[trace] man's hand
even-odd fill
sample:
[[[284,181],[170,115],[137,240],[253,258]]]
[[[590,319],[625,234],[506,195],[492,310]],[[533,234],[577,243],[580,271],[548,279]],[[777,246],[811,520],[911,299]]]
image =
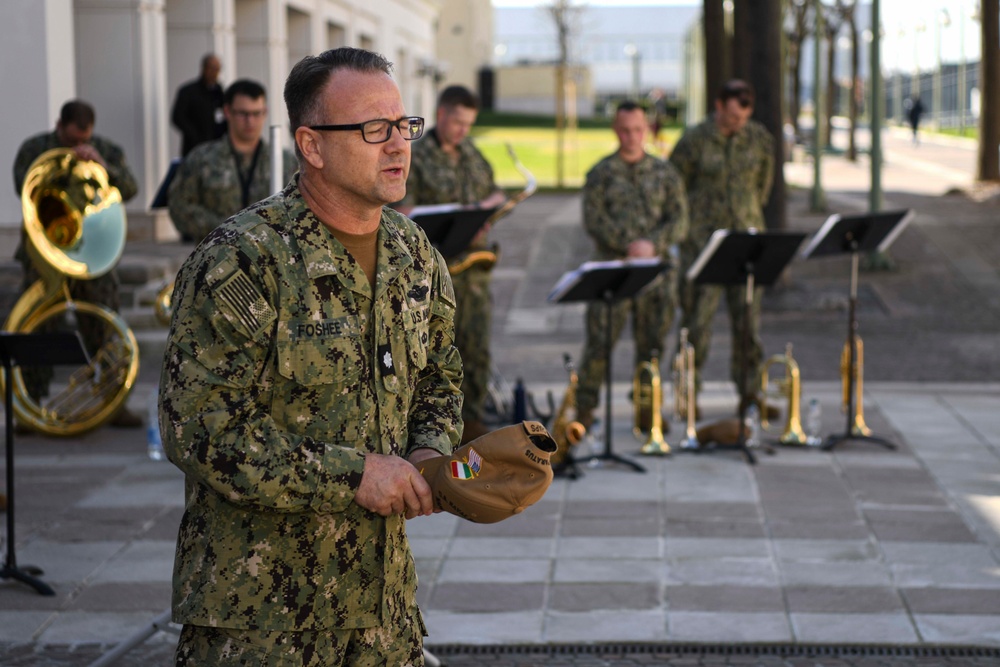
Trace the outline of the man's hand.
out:
[[[73,148],[73,149],[78,158],[85,161],[93,161],[99,163],[101,166],[106,168],[106,163],[102,156],[96,148],[89,144],[81,144]]]
[[[402,514],[408,519],[434,513],[430,487],[413,464],[398,456],[370,453],[365,456],[365,466],[361,482],[354,499],[357,504],[382,516]]]
[[[656,256],[655,247],[652,241],[645,239],[640,239],[630,243],[628,246],[628,258],[651,258]]]
[[[507,199],[506,194],[500,190],[496,190],[484,199],[479,202],[480,208],[493,208],[502,205]]]

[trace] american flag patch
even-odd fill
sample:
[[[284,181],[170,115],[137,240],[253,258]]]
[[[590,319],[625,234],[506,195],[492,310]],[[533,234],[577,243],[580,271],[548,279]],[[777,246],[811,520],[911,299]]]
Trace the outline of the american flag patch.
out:
[[[474,450],[470,446],[468,460],[468,465],[475,475],[481,471],[482,463],[482,457]]]
[[[216,294],[221,304],[227,306],[232,315],[254,335],[275,318],[274,312],[249,278],[243,271],[239,271],[216,289]]]

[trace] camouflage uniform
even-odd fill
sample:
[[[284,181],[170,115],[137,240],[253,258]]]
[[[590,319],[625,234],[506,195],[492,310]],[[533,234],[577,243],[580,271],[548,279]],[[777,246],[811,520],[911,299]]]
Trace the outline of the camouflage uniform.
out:
[[[250,183],[247,202],[243,201],[241,175],[248,173],[255,158],[234,152],[227,135],[219,139],[198,145],[182,162],[170,186],[168,198],[170,215],[175,226],[181,234],[197,243],[226,219],[251,203],[262,200],[271,194],[271,149],[262,139]],[[285,149],[283,153],[283,183],[287,183],[298,167],[295,155]]]
[[[648,154],[635,164],[627,164],[615,153],[601,160],[587,175],[583,193],[584,227],[596,244],[595,260],[624,259],[631,242],[643,239],[653,241],[658,257],[673,264],[677,262],[671,255],[671,247],[686,238],[688,226],[687,203],[681,178],[668,162]],[[654,350],[659,350],[661,359],[665,339],[672,325],[677,304],[677,270],[675,266],[656,278],[637,298],[618,301],[612,305],[611,337],[612,345],[616,342],[631,310],[634,331],[636,364],[650,360]],[[598,393],[606,372],[607,356],[607,310],[603,302],[591,302],[586,313],[587,334],[579,371],[576,400],[580,415],[591,414],[598,401]]]
[[[174,296],[175,310],[164,357],[160,388],[160,424],[166,456],[186,474],[186,505],[179,532],[173,579],[173,620],[187,624],[260,633],[347,630],[409,623],[425,635],[415,599],[416,576],[402,514],[383,518],[353,502],[369,452],[405,457],[420,446],[449,454],[459,440],[461,360],[453,345],[454,297],[445,264],[416,225],[394,211],[384,208],[378,238],[375,294],[361,268],[306,205],[296,176],[282,192],[247,208],[213,231],[186,261],[178,276]]]
[[[455,164],[442,149],[437,137],[436,129],[431,129],[427,136],[413,145],[406,197],[399,204],[406,206],[452,203],[470,204],[480,201],[496,190],[491,166],[467,137],[458,145],[459,159]],[[474,266],[452,277],[457,301],[455,328],[456,347],[460,350],[465,373],[462,389],[464,395],[463,416],[465,420],[482,420],[491,366],[490,345],[492,298],[490,290],[491,270],[480,266]],[[485,247],[484,239],[472,249],[481,249]],[[448,260],[458,261],[459,257]]]
[[[691,216],[691,228],[688,240],[681,244],[681,258],[685,274],[716,229],[745,231],[751,228],[765,230],[763,211],[771,191],[773,172],[773,138],[763,125],[753,120],[731,137],[725,137],[719,130],[713,116],[686,131],[673,150],[670,160],[682,175],[686,186]],[[725,290],[732,332],[731,377],[738,387],[743,358],[742,340],[746,291],[744,286],[693,285],[684,280],[682,275],[681,292],[682,326],[689,328],[689,338],[695,349],[697,384],[701,387],[701,371],[707,359],[712,331],[712,322],[721,295]],[[750,321],[749,378],[740,395],[747,398],[756,394],[757,378],[764,350],[759,335],[761,289],[756,289]]]
[[[138,185],[126,162],[123,150],[114,143],[94,134],[89,143],[99,152],[105,162],[110,185],[118,189],[124,202],[132,199],[138,193]],[[103,305],[114,311],[119,311],[118,276],[115,268],[102,276],[88,280],[67,279],[70,293],[74,299]],[[62,148],[55,130],[33,136],[23,142],[16,156],[13,169],[15,190],[19,198],[30,166],[40,155],[49,150]],[[22,373],[28,394],[37,399],[48,394],[48,384],[52,374],[51,367],[24,367]],[[41,276],[32,264],[25,247],[26,239],[23,231],[21,241],[15,251],[14,257],[22,264],[22,294]],[[98,332],[82,331],[89,350],[98,349],[103,341],[94,339]]]

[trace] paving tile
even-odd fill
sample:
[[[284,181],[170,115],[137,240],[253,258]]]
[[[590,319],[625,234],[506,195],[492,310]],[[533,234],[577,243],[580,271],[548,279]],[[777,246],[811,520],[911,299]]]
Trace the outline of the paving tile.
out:
[[[838,521],[833,520],[819,521],[806,519],[794,520],[776,520],[768,518],[766,525],[768,533],[775,539],[804,539],[865,540],[869,539],[870,533],[868,526],[857,514],[853,513]]]
[[[89,577],[106,562],[126,546],[126,542],[116,541],[96,541],[65,543],[42,540],[34,540],[17,549],[16,555],[19,565],[23,567],[29,564],[37,566],[44,570],[42,580],[51,585],[55,582],[79,582]]]
[[[779,579],[773,560],[767,558],[731,558],[727,559],[707,559],[690,561],[672,562],[666,566],[666,580],[669,585],[728,585],[758,587],[773,587],[778,585]]]
[[[661,522],[657,515],[651,516],[637,516],[630,518],[584,518],[580,519],[566,518],[561,522],[560,533],[563,537],[584,536],[609,537],[617,536],[630,537],[656,536],[661,534]]]
[[[1000,646],[1000,617],[994,615],[990,616],[949,614],[915,614],[914,617],[921,636],[925,642],[934,643],[981,646]]]
[[[901,564],[932,565],[951,565],[960,563],[968,567],[988,568],[1000,566],[1000,563],[987,546],[977,543],[939,543],[892,541],[880,541],[879,546],[888,562]]]
[[[140,540],[131,543],[118,553],[92,576],[91,581],[97,583],[124,582],[171,582],[175,549],[175,542]]]
[[[759,539],[765,537],[765,526],[757,520],[720,520],[668,520],[666,524],[665,533],[669,538],[740,538]]]
[[[771,551],[767,541],[763,539],[713,538],[683,538],[671,536],[666,541],[666,558],[672,562],[694,559],[755,558],[770,558]]]
[[[432,611],[422,613],[428,632],[425,644],[432,650],[434,645],[459,644],[479,645],[490,644],[540,643],[542,639],[543,625],[543,615],[541,611],[527,612],[483,613],[473,614],[438,611]]]
[[[169,609],[171,602],[171,582],[114,583],[102,583],[85,586],[65,609],[72,611],[78,610],[92,612],[145,612],[155,600],[160,601],[164,610]]]
[[[456,524],[455,535],[462,537],[551,537],[555,535],[558,524],[557,519],[553,517],[536,517],[524,515],[518,515],[497,523],[487,524],[479,524],[466,521],[461,521]]]
[[[415,559],[439,559],[444,557],[450,544],[448,540],[438,538],[426,537],[408,537],[408,541],[412,554]]]
[[[919,638],[913,625],[905,613],[885,613],[842,614],[822,613],[790,613],[796,641],[803,643],[830,643],[843,642],[845,638],[850,638],[850,643],[861,644],[898,644],[905,645],[919,643]]]
[[[473,538],[465,537],[456,537],[447,546],[446,555],[451,558],[535,559],[552,557],[555,550],[554,540],[546,538],[520,537],[477,537]]]
[[[614,558],[655,559],[662,558],[664,549],[664,539],[655,536],[645,537],[633,537],[625,536],[619,537],[586,536],[582,537],[563,537],[559,539],[556,554],[556,559],[567,558],[587,558],[606,559]]]
[[[692,502],[672,501],[664,504],[664,514],[668,520],[696,521],[700,520],[709,521],[726,520],[730,521],[741,520],[752,522],[758,522],[762,520],[762,516],[756,503],[752,502]]]
[[[448,513],[441,512],[428,516],[415,518],[406,522],[406,532],[409,537],[433,537],[437,538],[448,537],[453,534],[460,523],[467,523],[456,516]]]
[[[641,610],[661,608],[660,586],[656,583],[554,583],[549,590],[548,609],[555,611],[574,612],[605,610]]]
[[[556,561],[552,581],[558,583],[586,582],[590,583],[627,582],[643,582],[658,586],[664,566],[660,560],[616,559],[590,559],[562,558]]]
[[[163,609],[153,614],[141,612],[111,612],[79,611],[65,612],[57,615],[47,627],[37,636],[37,641],[43,644],[117,643],[129,637],[151,624],[158,614],[162,613]]]
[[[728,585],[730,586],[706,585],[669,585],[666,590],[668,608],[671,612],[682,611],[750,613],[785,612],[785,605],[782,590],[778,587]]]
[[[875,613],[904,611],[903,603],[895,589],[887,586],[815,586],[793,585],[784,587],[789,612],[854,614],[859,613]]]
[[[904,588],[899,590],[912,614],[944,614],[989,615],[1000,616],[1000,593],[996,590],[986,590],[974,588],[954,588],[929,587],[925,588]]]
[[[846,470],[847,481],[857,493],[862,503],[889,504],[896,505],[945,506],[946,500],[933,478],[925,470],[908,470],[877,468],[858,468]]]
[[[634,642],[652,642],[663,641],[667,638],[665,613],[661,610],[635,611],[625,614],[618,611],[599,611],[572,613],[566,612],[550,612],[545,615],[544,641],[553,643],[566,642],[609,642],[613,641]]]
[[[545,588],[542,583],[509,583],[477,582],[471,585],[467,583],[449,583],[443,582],[436,585],[430,599],[430,605],[436,610],[452,612],[479,613],[489,613],[538,610],[543,607]]]
[[[877,509],[870,508],[863,510],[879,540],[894,541],[957,542],[976,542],[975,536],[966,525],[959,514],[950,510],[924,509],[919,510],[905,509]]]
[[[660,514],[662,503],[655,500],[615,501],[576,500],[567,503],[563,512],[563,517],[567,519],[594,518],[615,518],[656,517]]]
[[[668,627],[668,636],[671,641],[690,641],[720,643],[768,642],[786,642],[792,640],[792,633],[785,613],[714,613],[690,611],[671,611],[667,613]]]
[[[986,567],[969,566],[961,562],[949,564],[889,564],[893,580],[898,587],[912,588],[936,586],[945,587],[978,587],[996,590],[1000,588],[1000,569],[994,566]]]
[[[877,559],[879,555],[875,543],[869,540],[796,539],[775,539],[770,542],[778,559],[784,561],[854,562],[871,561]]]
[[[53,612],[41,611],[28,611],[19,605],[14,611],[0,610],[0,642],[21,642],[34,640],[47,623],[53,616]],[[39,597],[32,591],[32,595]]]
[[[837,523],[848,522],[859,518],[851,492],[841,477],[830,468],[799,466],[783,468],[761,468],[756,471],[762,507],[768,521],[813,521],[823,523]]]
[[[477,558],[471,559],[451,558],[445,561],[437,578],[437,583],[462,582],[506,582],[511,583],[544,582],[549,580],[551,565],[548,559],[530,559],[508,560]]]
[[[779,564],[781,579],[785,586],[890,586],[893,582],[888,568],[882,563],[875,561],[845,562],[820,562],[782,561]]]
[[[176,475],[168,479],[144,480],[125,480],[117,479],[96,489],[77,504],[78,507],[98,510],[110,507],[128,508],[143,505],[169,506],[182,507],[184,503],[184,482],[178,470]]]

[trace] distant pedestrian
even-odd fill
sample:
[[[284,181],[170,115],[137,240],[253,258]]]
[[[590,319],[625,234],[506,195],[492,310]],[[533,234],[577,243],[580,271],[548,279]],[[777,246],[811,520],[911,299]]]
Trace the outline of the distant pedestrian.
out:
[[[204,55],[201,62],[201,73],[199,78],[188,82],[180,87],[176,96],[171,116],[172,123],[182,133],[182,156],[186,156],[198,144],[219,138],[224,134],[226,126],[223,110],[223,89],[218,80],[221,69],[221,61],[212,53]]]
[[[912,129],[912,140],[915,145],[919,145],[918,133],[918,129],[921,117],[924,111],[924,109],[919,95],[913,95],[909,101],[908,116],[909,123]]]

